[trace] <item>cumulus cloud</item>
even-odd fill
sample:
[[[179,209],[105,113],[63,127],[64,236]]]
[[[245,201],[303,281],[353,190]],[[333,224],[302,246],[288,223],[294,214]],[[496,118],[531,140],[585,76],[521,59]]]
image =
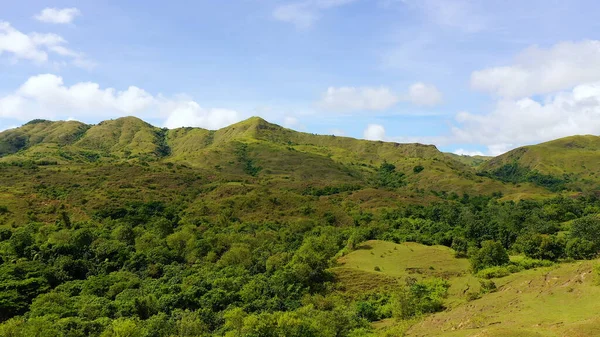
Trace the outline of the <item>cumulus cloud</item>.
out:
[[[300,29],[307,29],[313,26],[313,24],[319,19],[321,11],[345,5],[353,2],[357,0],[309,0],[305,1],[285,4],[278,6],[274,9],[272,14],[275,19],[279,21],[289,23],[294,25]]]
[[[38,14],[33,17],[37,20],[45,23],[62,24],[67,24],[73,22],[74,18],[82,14],[78,8],[66,8],[62,9],[52,8],[45,8]]]
[[[489,68],[473,72],[471,78],[471,84],[474,89],[492,93],[499,96],[509,98],[521,98],[533,95],[550,93],[571,88],[576,85],[588,82],[600,81],[600,41],[594,40],[587,40],[578,42],[563,42],[546,49],[535,46],[530,47],[519,54],[511,65]]]
[[[550,95],[540,102],[530,98],[514,99],[502,99],[497,102],[493,111],[487,114],[473,114],[466,112],[459,113],[456,117],[457,125],[452,128],[452,138],[459,142],[475,143],[487,145],[491,154],[498,154],[520,145],[537,143],[563,137],[579,134],[600,134],[600,82],[577,85],[572,90]]]
[[[418,82],[410,86],[408,96],[409,101],[416,105],[427,106],[432,106],[440,104],[442,101],[442,95],[440,91],[433,85]]]
[[[242,118],[237,111],[223,109],[204,109],[196,102],[188,98],[180,97],[170,99],[159,95],[152,95],[139,87],[131,86],[124,90],[117,90],[113,88],[101,88],[99,84],[91,82],[84,82],[76,83],[70,86],[66,85],[61,77],[51,74],[43,74],[30,78],[13,93],[0,98],[0,117],[25,121],[35,118],[59,119],[70,118],[110,118],[128,115],[134,115],[144,118],[165,118],[165,127],[197,126],[212,129],[216,129],[238,121]]]
[[[296,117],[290,116],[286,116],[284,119],[284,123],[283,121],[284,126],[289,128],[296,127],[299,125],[299,121]]]
[[[442,94],[434,85],[418,82],[413,84],[408,88],[408,92],[404,94],[397,94],[387,87],[329,87],[322,97],[319,106],[326,110],[343,112],[358,111],[379,111],[389,109],[401,101],[405,101],[420,106],[434,106],[442,103]]]
[[[374,124],[369,124],[363,133],[363,138],[369,140],[374,140],[372,141],[379,140],[385,140],[386,138],[386,133],[385,129],[382,125]]]
[[[189,127],[200,127],[208,129],[218,129],[241,120],[239,113],[233,110],[223,109],[203,109],[197,102],[191,101],[185,101],[183,102],[172,102],[166,103],[167,107],[161,108],[167,111],[168,116],[164,124],[164,126],[168,128]]]
[[[468,156],[484,156],[483,152],[479,151],[472,151],[459,148],[454,151],[454,154]]]
[[[46,63],[49,59],[49,54],[53,54],[63,59],[70,59],[73,64],[77,66],[86,68],[93,65],[92,61],[87,60],[84,54],[72,50],[66,47],[67,42],[62,36],[51,33],[35,33],[26,34],[16,29],[9,23],[0,21],[0,55],[5,53],[10,55],[16,60],[22,59],[31,61],[38,64]]]
[[[384,110],[390,108],[399,101],[399,97],[388,88],[384,87],[375,88],[367,87],[355,88],[357,87],[329,87],[323,96],[319,104],[323,108],[327,110],[338,111],[378,110]]]

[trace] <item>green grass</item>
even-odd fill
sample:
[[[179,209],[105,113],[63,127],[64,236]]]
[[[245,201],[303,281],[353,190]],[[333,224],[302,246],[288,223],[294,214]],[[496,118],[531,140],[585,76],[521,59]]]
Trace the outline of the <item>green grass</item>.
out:
[[[409,242],[397,244],[391,242],[372,240],[362,244],[354,251],[338,259],[338,263],[344,268],[351,269],[355,269],[366,272],[374,272],[375,267],[379,267],[380,272],[388,276],[397,277],[416,276],[420,277],[433,276],[451,277],[465,274],[469,268],[469,264],[468,260],[455,258],[453,249],[443,246],[426,246],[421,244]]]
[[[551,267],[541,268],[521,272],[499,279],[494,280],[499,288],[497,292],[484,295],[479,299],[457,306],[451,310],[435,314],[415,325],[408,331],[407,336],[571,336],[593,336],[598,335],[600,323],[597,313],[600,308],[600,289],[592,273],[592,267],[597,261],[589,261],[563,264]]]

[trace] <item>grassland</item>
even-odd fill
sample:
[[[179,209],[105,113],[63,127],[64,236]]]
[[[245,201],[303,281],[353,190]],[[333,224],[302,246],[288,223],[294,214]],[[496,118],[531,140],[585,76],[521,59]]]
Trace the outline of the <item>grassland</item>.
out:
[[[597,261],[568,263],[555,266],[520,272],[503,278],[495,280],[499,291],[485,295],[481,298],[426,318],[408,331],[407,336],[488,336],[492,337],[511,336],[598,336],[600,331],[600,319],[597,314],[600,309],[600,290],[592,270]]]
[[[389,242],[372,240],[361,245],[354,251],[338,259],[339,266],[332,269],[340,281],[343,289],[350,293],[362,293],[399,287],[407,277],[422,279],[433,277],[441,277],[450,281],[449,295],[446,301],[447,310],[410,322],[402,322],[391,319],[374,322],[375,335],[384,335],[388,331],[406,331],[406,336],[483,336],[488,337],[525,336],[597,336],[600,331],[600,318],[596,315],[600,308],[600,288],[597,277],[593,272],[593,267],[599,262],[593,261],[566,263],[519,272],[502,278],[493,279],[498,288],[496,292],[484,294],[480,298],[468,301],[466,293],[480,291],[479,280],[470,274],[468,260],[455,258],[453,249],[441,246],[426,246],[415,243],[396,244]]]

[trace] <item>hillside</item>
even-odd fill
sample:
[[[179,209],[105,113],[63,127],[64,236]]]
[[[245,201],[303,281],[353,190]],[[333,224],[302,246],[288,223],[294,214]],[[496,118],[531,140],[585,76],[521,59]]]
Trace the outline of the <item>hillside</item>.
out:
[[[448,157],[463,163],[464,164],[474,167],[477,167],[481,165],[489,160],[493,158],[494,157],[476,155],[472,156],[464,155],[460,155],[452,153],[443,153]]]
[[[543,184],[563,186],[576,189],[597,190],[600,185],[600,177],[598,173],[600,169],[600,136],[586,135],[584,136],[573,136],[559,139],[536,145],[521,147],[494,158],[480,166],[480,170],[490,173],[497,178],[521,182],[533,180],[525,177],[533,171],[544,175],[538,179]]]
[[[404,202],[419,203],[458,197],[464,194],[487,195],[494,193],[516,200],[525,197],[542,197],[552,195],[546,190],[527,183],[518,187],[485,177],[477,176],[473,168],[446,156],[431,145],[374,142],[343,137],[316,135],[298,132],[254,118],[215,131],[196,128],[160,129],[133,117],[125,117],[92,125],[70,122],[33,121],[21,127],[0,133],[0,163],[5,163],[3,179],[6,203],[24,211],[24,196],[36,196],[29,201],[42,204],[55,203],[56,196],[60,196],[61,204],[84,218],[97,209],[118,200],[141,201],[152,195],[160,200],[188,198],[190,213],[216,216],[224,203],[241,203],[240,199],[255,198],[255,203],[239,216],[251,219],[294,217],[299,204],[308,204],[319,213],[333,212],[342,223],[350,221],[347,212],[342,212],[342,207],[326,207],[328,200],[338,195],[346,197],[362,210],[375,210]],[[268,191],[272,199],[282,200],[279,214],[264,214],[271,206],[263,197]],[[382,163],[393,164],[393,172],[380,172]],[[24,178],[30,174],[21,167],[37,172],[34,180]],[[202,200],[202,212],[198,203],[191,202],[195,197]],[[17,212],[24,218],[25,211]]]
[[[94,124],[37,120],[0,134],[0,336],[145,337],[272,336],[359,337],[382,336],[470,335],[470,331],[492,336],[512,335],[521,329],[530,332],[540,327],[542,337],[573,333],[582,335],[594,329],[595,295],[600,287],[592,283],[593,260],[600,254],[600,202],[597,191],[581,189],[535,170],[502,164],[501,170],[492,169],[497,157],[477,168],[469,158],[449,156],[431,145],[378,142],[297,132],[255,117],[215,131],[196,128],[161,129],[131,116]],[[543,310],[546,303],[565,306],[555,311]],[[527,317],[509,318],[514,311]],[[542,312],[544,317],[533,317],[532,312]]]

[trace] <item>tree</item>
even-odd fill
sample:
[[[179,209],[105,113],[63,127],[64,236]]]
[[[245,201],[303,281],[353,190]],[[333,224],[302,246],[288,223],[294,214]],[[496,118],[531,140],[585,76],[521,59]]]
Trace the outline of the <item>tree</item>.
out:
[[[595,215],[591,215],[574,220],[571,229],[570,237],[574,238],[578,238],[582,239],[587,240],[593,243],[596,249],[600,248],[600,217]]]
[[[564,242],[553,235],[534,234],[523,238],[523,251],[528,258],[541,259],[555,261],[564,256],[565,246]]]
[[[566,253],[567,257],[574,259],[592,259],[598,254],[598,250],[594,242],[584,239],[579,238],[575,238],[568,241],[566,247]]]
[[[509,257],[503,245],[499,242],[489,240],[491,241],[484,241],[481,246],[481,248],[472,252],[470,260],[471,260],[472,269],[476,272],[482,269],[495,266],[500,266],[509,263]]]

